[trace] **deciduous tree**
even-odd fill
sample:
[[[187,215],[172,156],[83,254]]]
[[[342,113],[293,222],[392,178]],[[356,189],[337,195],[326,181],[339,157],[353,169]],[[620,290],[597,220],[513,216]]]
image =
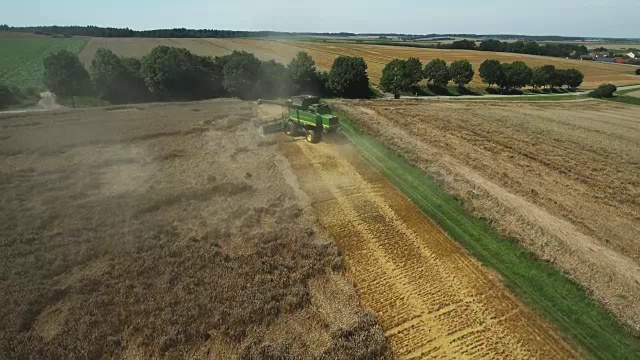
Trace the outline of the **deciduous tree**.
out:
[[[414,82],[409,66],[408,61],[400,59],[394,59],[386,65],[382,72],[382,75],[380,85],[383,91],[394,94],[395,98],[399,98],[401,93],[408,90],[409,88]]]
[[[521,88],[527,85],[531,82],[532,75],[532,71],[527,65],[527,64],[521,61],[516,61],[510,64],[507,63],[501,64],[504,75],[504,79],[502,84],[498,84],[504,89]]]
[[[298,52],[289,64],[287,68],[292,82],[294,86],[294,92],[308,92],[316,89],[316,85],[318,78],[314,59],[306,52]]]
[[[557,70],[556,70],[551,80],[551,84],[549,84],[553,87],[561,87],[566,85],[568,81],[568,74],[565,69],[559,69]]]
[[[459,87],[463,87],[472,81],[475,73],[471,64],[468,60],[464,59],[455,61],[449,66],[449,70],[451,75],[452,81]]]
[[[476,43],[475,41],[463,39],[464,40],[454,41],[450,46],[451,49],[459,49],[474,50],[478,47],[476,47]]]
[[[503,52],[505,49],[505,47],[501,41],[492,39],[487,39],[489,40],[482,41],[479,46],[479,50],[484,51]]]
[[[534,68],[532,71],[532,75],[531,84],[534,88],[539,87],[543,87],[551,85],[556,75],[556,70],[555,66],[551,65],[542,65],[544,66]]]
[[[609,98],[613,97],[613,94],[617,91],[617,87],[615,85],[609,84],[601,84],[597,89],[589,93],[590,98],[591,97],[600,98]]]
[[[2,109],[8,106],[13,105],[19,103],[19,100],[14,91],[8,86],[1,83],[0,84],[0,109]]]
[[[74,108],[75,106],[75,96],[85,95],[91,91],[91,84],[89,74],[80,62],[76,55],[66,50],[62,50],[58,52],[49,54],[44,60],[44,76],[46,87],[57,95],[62,96],[71,96]]]
[[[223,85],[229,94],[245,99],[255,96],[254,90],[260,74],[261,66],[260,60],[250,53],[234,51],[226,60],[224,64],[223,71],[224,78]]]
[[[362,57],[338,56],[334,61],[329,74],[328,84],[330,89],[336,96],[348,98],[364,98],[368,97],[370,92],[369,87],[369,80],[367,72],[367,65]]]
[[[490,86],[494,84],[500,84],[503,82],[504,74],[502,69],[501,64],[498,60],[487,59],[480,65],[479,69],[479,73],[481,77],[483,82],[486,83]]]
[[[418,84],[423,78],[423,66],[420,60],[414,57],[410,57],[406,62],[407,67],[407,71],[410,76],[411,81],[411,85]]]
[[[433,83],[434,85],[442,87],[446,87],[448,83],[451,79],[451,75],[448,67],[445,61],[440,59],[434,59],[425,65],[424,74],[424,78],[428,81]]]
[[[206,56],[201,56],[193,55],[197,65],[195,73],[199,80],[194,83],[194,96],[199,99],[223,96],[225,92],[223,85],[224,76],[223,71],[224,67],[219,58],[214,58]]]
[[[260,75],[256,88],[256,95],[262,98],[276,98],[289,95],[291,91],[292,82],[287,73],[287,70],[285,66],[273,60],[269,60],[271,61],[261,62]]]
[[[110,50],[102,48],[97,51],[91,66],[90,73],[98,98],[99,97],[113,103],[143,102],[149,99],[149,92],[145,85],[144,79],[140,73],[141,68],[141,64],[140,60],[133,58],[120,58]]]
[[[542,54],[542,49],[538,43],[534,41],[529,41],[525,42],[522,48],[522,53],[529,54],[538,55]]]
[[[119,57],[109,49],[103,48],[98,49],[92,62],[90,70],[93,83],[98,96],[107,100],[112,101],[118,96],[120,91],[118,81],[120,74],[124,72],[124,67]]]
[[[574,89],[580,87],[584,79],[584,74],[578,70],[574,69],[567,69],[566,72],[566,85],[570,88]]]
[[[211,97],[219,90],[222,83],[222,75],[220,71],[220,66],[215,59],[195,55],[185,49],[162,46],[158,46],[143,58],[140,71],[149,90],[161,100],[193,100]],[[236,60],[240,57],[235,51],[226,61],[230,63],[233,58],[236,66],[240,60]],[[252,74],[246,73],[254,82],[257,77]],[[237,80],[230,75],[230,81]],[[244,79],[244,74],[239,76]],[[242,73],[241,69],[236,73]]]

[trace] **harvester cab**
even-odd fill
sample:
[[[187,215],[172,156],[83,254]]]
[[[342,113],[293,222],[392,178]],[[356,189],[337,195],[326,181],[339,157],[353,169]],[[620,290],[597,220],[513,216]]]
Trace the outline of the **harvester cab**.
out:
[[[338,130],[339,124],[338,118],[332,114],[331,109],[328,104],[320,103],[320,97],[307,95],[293,97],[285,103],[265,100],[258,100],[259,105],[263,103],[278,105],[288,108],[288,111],[283,120],[283,128],[285,133],[290,136],[297,136],[304,135],[309,142],[316,143],[320,141],[324,135],[334,133]]]

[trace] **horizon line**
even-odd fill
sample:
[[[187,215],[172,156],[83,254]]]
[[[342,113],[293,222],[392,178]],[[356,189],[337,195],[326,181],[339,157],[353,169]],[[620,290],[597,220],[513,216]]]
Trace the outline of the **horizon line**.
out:
[[[127,29],[136,32],[146,32],[168,30],[176,30],[181,29],[199,31],[207,30],[228,31],[254,33],[261,33],[302,34],[331,34],[376,35],[411,36],[423,36],[427,37],[442,36],[461,36],[466,35],[480,37],[501,36],[524,37],[558,37],[565,38],[598,39],[631,40],[640,40],[640,38],[628,37],[585,36],[560,35],[554,34],[537,35],[512,33],[488,33],[484,34],[480,33],[412,33],[378,32],[329,31],[289,31],[267,30],[242,30],[226,29],[204,28],[175,27],[157,28],[140,30],[127,27],[106,26],[94,25],[28,25],[18,26],[6,24],[0,24],[0,26],[5,25],[10,29],[56,27],[88,27],[103,28],[118,29],[122,30]]]

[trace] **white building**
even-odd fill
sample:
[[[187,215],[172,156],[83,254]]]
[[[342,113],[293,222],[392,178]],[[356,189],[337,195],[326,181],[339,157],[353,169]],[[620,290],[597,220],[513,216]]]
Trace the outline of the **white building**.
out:
[[[639,53],[631,52],[626,55],[630,57],[630,58],[635,59],[640,57],[640,54]]]

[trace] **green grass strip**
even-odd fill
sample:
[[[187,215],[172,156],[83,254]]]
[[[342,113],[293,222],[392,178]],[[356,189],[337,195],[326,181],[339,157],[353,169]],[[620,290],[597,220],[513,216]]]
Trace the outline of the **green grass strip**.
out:
[[[638,98],[630,96],[615,96],[611,98],[607,98],[604,100],[622,103],[632,105],[640,105],[640,98]]]
[[[632,92],[636,92],[640,91],[640,88],[630,88],[632,89],[627,89],[617,90],[615,94],[618,95],[625,95]]]
[[[452,238],[461,244],[474,257],[501,275],[506,285],[520,300],[543,316],[588,357],[598,359],[640,359],[640,342],[608,312],[587,296],[584,289],[547,263],[520,248],[514,240],[502,237],[486,222],[470,215],[455,198],[448,194],[423,172],[377,141],[358,130],[352,122],[343,114],[335,112],[340,117],[343,133],[355,146],[364,158],[380,171],[426,215],[435,222]]]

